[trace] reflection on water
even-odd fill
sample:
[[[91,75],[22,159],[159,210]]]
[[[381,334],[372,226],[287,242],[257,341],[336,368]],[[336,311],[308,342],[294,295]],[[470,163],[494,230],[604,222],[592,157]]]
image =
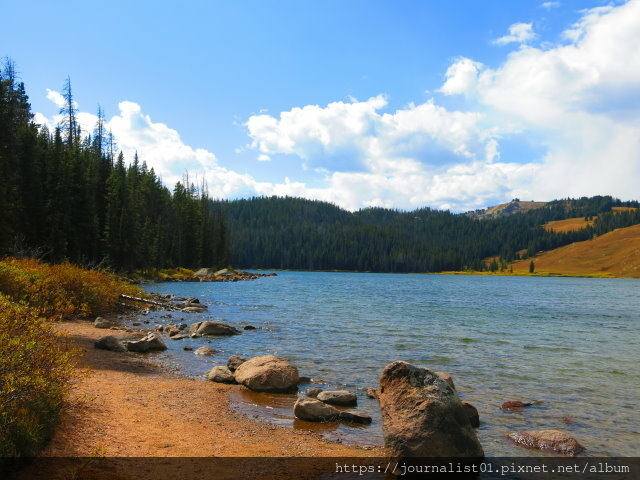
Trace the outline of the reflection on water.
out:
[[[507,442],[503,436],[515,429],[556,428],[574,435],[586,448],[589,455],[638,456],[640,441],[638,400],[640,395],[640,300],[638,280],[612,279],[452,276],[284,272],[278,276],[238,283],[172,283],[149,285],[149,290],[185,296],[197,296],[210,308],[206,314],[172,313],[172,318],[160,318],[163,312],[147,315],[150,325],[213,319],[226,322],[240,329],[249,324],[258,328],[233,337],[166,340],[169,350],[160,356],[188,375],[202,376],[214,365],[224,365],[231,353],[249,357],[266,354],[283,355],[313,380],[300,388],[349,389],[358,393],[358,410],[373,416],[373,425],[364,428],[341,424],[317,424],[294,421],[292,411],[295,396],[258,394],[239,391],[233,394],[232,404],[249,416],[291,427],[310,429],[347,443],[382,444],[379,403],[363,395],[366,388],[377,385],[381,370],[393,360],[402,360],[452,374],[459,395],[478,407],[482,423],[477,432],[488,456],[519,456],[532,454]],[[521,412],[502,412],[499,405],[508,400],[543,401]],[[219,351],[212,357],[199,357],[183,350],[184,345],[195,349],[206,344]]]

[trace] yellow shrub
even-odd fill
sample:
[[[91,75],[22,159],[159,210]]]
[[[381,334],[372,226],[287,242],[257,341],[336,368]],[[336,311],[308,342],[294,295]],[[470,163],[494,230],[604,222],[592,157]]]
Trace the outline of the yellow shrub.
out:
[[[0,294],[0,457],[22,457],[35,455],[49,438],[57,421],[68,387],[72,367],[73,351],[60,336],[54,333],[49,324],[29,307],[13,303],[6,297]]]
[[[75,316],[99,315],[115,310],[118,304],[120,293],[135,296],[146,296],[139,288],[126,284],[113,275],[103,272],[83,269],[68,263],[50,265],[31,259],[9,259],[0,260],[0,291],[14,301],[28,305],[35,309],[38,315],[51,319]]]

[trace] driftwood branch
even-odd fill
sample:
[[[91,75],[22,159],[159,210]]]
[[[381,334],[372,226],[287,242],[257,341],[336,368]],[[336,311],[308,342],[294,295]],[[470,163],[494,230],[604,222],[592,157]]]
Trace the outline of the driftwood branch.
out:
[[[120,298],[127,300],[141,302],[143,303],[150,304],[163,307],[165,307],[168,305],[158,302],[154,301],[122,294],[121,293]]]

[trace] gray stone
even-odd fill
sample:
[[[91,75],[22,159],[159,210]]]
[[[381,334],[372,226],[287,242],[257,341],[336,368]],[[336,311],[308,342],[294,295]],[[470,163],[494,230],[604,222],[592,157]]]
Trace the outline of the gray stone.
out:
[[[247,359],[239,355],[235,354],[230,356],[227,362],[227,367],[228,367],[230,371],[235,372],[236,369],[243,363],[247,361]]]
[[[306,390],[306,396],[310,398],[317,398],[318,394],[320,394],[323,390],[320,388],[310,388]]]
[[[299,398],[294,405],[294,416],[302,420],[316,422],[326,422],[337,421],[340,415],[340,411],[334,407],[326,404],[318,400],[310,398]]]
[[[469,418],[454,389],[436,373],[428,369],[414,366],[405,362],[398,361],[386,366],[381,375],[379,396],[381,407],[385,445],[393,456],[402,457],[461,457],[480,458],[484,456],[483,450],[470,423]]]
[[[357,406],[357,397],[354,393],[344,390],[337,390],[335,391],[323,391],[318,394],[316,398],[321,401],[332,405],[343,406]]]
[[[254,391],[282,392],[293,391],[297,390],[299,376],[297,368],[289,363],[286,359],[270,355],[266,355],[252,358],[241,364],[235,371],[235,378],[237,382]]]
[[[570,456],[574,456],[583,451],[584,447],[574,438],[568,434],[564,432],[556,430],[530,430],[511,433],[507,436],[517,444],[530,448],[544,450],[550,450]]]
[[[111,327],[112,323],[102,317],[97,317],[94,321],[94,326],[95,328],[106,329]]]
[[[94,344],[95,348],[107,350],[121,353],[127,351],[125,345],[117,338],[113,336],[109,335],[110,336],[105,336],[95,341]]]
[[[228,368],[224,366],[216,366],[211,369],[207,374],[207,380],[219,383],[234,384],[236,383],[233,372]]]
[[[209,335],[218,336],[228,336],[241,334],[236,328],[222,322],[214,321],[201,321],[203,322],[198,322],[191,325],[189,331],[192,337]]]
[[[160,351],[168,349],[158,334],[154,332],[155,333],[150,333],[141,339],[140,340],[130,341],[126,343],[127,350],[131,352],[142,353],[146,353],[150,351]]]
[[[194,351],[194,354],[202,356],[211,356],[217,353],[217,350],[214,349],[208,346],[204,346],[200,347]]]

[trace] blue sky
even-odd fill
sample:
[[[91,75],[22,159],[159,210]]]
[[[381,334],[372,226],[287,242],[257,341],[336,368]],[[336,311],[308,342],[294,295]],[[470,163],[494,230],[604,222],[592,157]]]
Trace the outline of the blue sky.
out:
[[[171,185],[188,170],[192,178],[205,178],[213,195],[229,198],[251,195],[290,195],[327,200],[351,209],[374,205],[410,209],[426,206],[464,211],[518,198],[540,200],[600,193],[636,199],[640,169],[640,0],[620,1],[371,1],[273,1],[125,2],[14,2],[4,5],[0,25],[0,56],[12,57],[26,85],[37,121],[55,126],[60,89],[69,75],[83,123],[90,129],[98,104],[102,105],[121,148],[130,159],[135,150]]]

